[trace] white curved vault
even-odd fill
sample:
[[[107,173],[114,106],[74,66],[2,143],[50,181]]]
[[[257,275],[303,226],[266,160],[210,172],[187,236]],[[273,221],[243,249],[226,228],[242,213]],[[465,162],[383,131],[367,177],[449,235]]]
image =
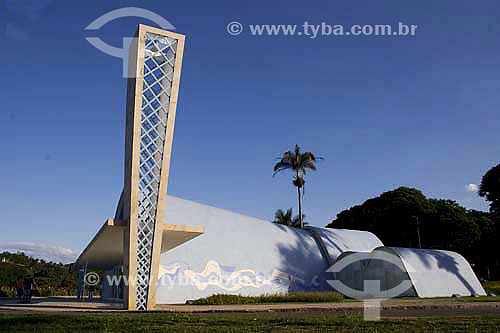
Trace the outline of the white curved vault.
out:
[[[450,297],[454,295],[465,296],[471,296],[475,295],[482,296],[486,294],[470,265],[464,257],[455,252],[439,250],[405,248],[381,246],[370,252],[346,252],[338,258],[341,260],[348,256],[356,256],[359,260],[349,265],[336,274],[336,278],[344,284],[356,290],[363,290],[364,281],[373,280],[380,281],[381,290],[389,290],[397,286],[404,281],[409,280],[412,287],[396,296],[441,297]],[[375,258],[385,257],[380,253],[389,253],[397,260],[396,264]]]
[[[407,272],[411,280],[416,293],[420,297],[448,297],[454,295],[467,296],[478,295],[485,296],[486,292],[473,271],[471,266],[465,258],[456,252],[440,250],[418,249],[392,247],[391,249],[400,257],[405,267],[412,267]]]

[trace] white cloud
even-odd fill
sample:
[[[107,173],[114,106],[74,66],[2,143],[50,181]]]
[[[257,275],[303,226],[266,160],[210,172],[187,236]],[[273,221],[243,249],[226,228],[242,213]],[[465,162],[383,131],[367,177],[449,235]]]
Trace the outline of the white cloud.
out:
[[[475,184],[474,184],[470,183],[472,184],[467,184],[465,187],[467,191],[472,192],[478,192],[479,190],[479,186]]]
[[[43,244],[32,243],[24,242],[0,242],[0,252],[12,252],[10,253],[22,252],[34,258],[42,259],[46,261],[50,261],[58,263],[60,262],[64,264],[71,263],[75,261],[78,255],[78,252],[73,250],[61,247]]]

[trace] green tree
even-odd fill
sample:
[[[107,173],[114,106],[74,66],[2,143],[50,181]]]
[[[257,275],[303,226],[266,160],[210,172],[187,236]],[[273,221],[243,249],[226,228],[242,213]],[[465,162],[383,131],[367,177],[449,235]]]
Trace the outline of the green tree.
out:
[[[299,146],[295,145],[294,151],[287,151],[283,153],[278,162],[274,165],[273,172],[273,176],[282,171],[287,170],[292,171],[294,175],[293,180],[293,185],[297,187],[299,219],[300,228],[303,228],[302,199],[303,194],[302,190],[305,184],[306,169],[316,171],[316,162],[318,159],[312,152],[306,152],[302,153]]]
[[[490,169],[483,175],[479,188],[478,194],[489,202],[490,208],[490,219],[489,223],[483,222],[482,226],[485,230],[485,244],[481,245],[487,249],[484,250],[493,253],[498,252],[498,240],[500,237],[500,163]],[[498,255],[492,256],[487,256],[487,276],[489,280],[491,275],[500,278],[500,259]]]
[[[18,276],[34,276],[38,287],[43,288],[49,287],[52,288],[59,288],[66,287],[69,289],[76,289],[77,271],[71,269],[71,265],[64,265],[33,258],[22,253],[16,253],[2,252],[0,255],[0,287],[15,287]]]
[[[419,247],[419,233],[421,237],[421,244],[424,248],[447,249],[460,252],[470,258],[473,246],[479,241],[480,230],[474,219],[467,210],[451,200],[445,200],[427,199],[419,190],[405,187],[401,187],[392,191],[386,192],[375,198],[367,200],[361,205],[355,206],[338,214],[336,219],[326,227],[354,229],[371,231],[381,239],[383,243],[390,246],[411,247]]]
[[[500,163],[498,165],[488,170],[482,178],[479,188],[479,194],[481,197],[485,197],[486,200],[490,202],[490,212],[496,215],[500,215]]]
[[[480,238],[480,229],[473,215],[468,210],[452,200],[434,199],[428,199],[432,206],[432,210],[427,219],[427,224],[428,236],[427,243],[431,248],[440,249],[444,249],[459,252],[471,259],[473,247],[478,245]]]
[[[476,272],[490,281],[494,277],[500,277],[500,259],[498,255],[491,255],[498,252],[498,232],[496,229],[496,225],[490,213],[473,210],[469,210],[468,214],[473,220],[478,227],[480,232],[480,240],[473,248],[473,262],[477,263],[477,268],[475,267]]]
[[[298,215],[294,217],[293,216],[293,212],[292,208],[289,208],[289,209],[285,211],[281,209],[278,209],[275,213],[273,223],[284,225],[297,228],[301,226],[301,222],[304,226],[308,224],[308,223],[300,220],[300,216]],[[302,214],[303,219],[305,219],[306,215]]]
[[[292,212],[292,208],[289,208],[289,209],[285,211],[281,209],[278,209],[275,213],[273,223],[289,226],[292,224],[292,217],[293,213]]]
[[[383,193],[379,196],[365,201],[362,205],[357,205],[338,214],[336,219],[326,227],[362,230],[367,230],[376,234],[385,244],[410,247],[420,247],[419,233],[423,244],[425,247],[428,230],[426,230],[426,222],[432,206],[421,192],[416,189],[404,187]]]

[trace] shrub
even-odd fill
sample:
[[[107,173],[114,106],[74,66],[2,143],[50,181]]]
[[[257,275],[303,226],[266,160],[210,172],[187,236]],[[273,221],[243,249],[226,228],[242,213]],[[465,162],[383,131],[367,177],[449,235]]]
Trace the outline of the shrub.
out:
[[[500,281],[483,281],[482,283],[484,288],[487,293],[493,293],[497,295],[500,295]]]
[[[36,287],[33,291],[33,296],[39,297],[60,296],[76,296],[77,292],[76,289],[59,287],[49,287],[43,286],[45,287]]]
[[[0,297],[7,297],[11,298],[16,297],[16,292],[18,291],[14,288],[10,287],[0,287]]]
[[[267,294],[259,296],[245,296],[225,294],[216,294],[208,297],[195,300],[190,302],[190,304],[201,305],[214,305],[237,304],[254,304],[277,303],[307,303],[340,302],[344,299],[343,295],[335,292],[292,292],[294,293],[282,294]]]

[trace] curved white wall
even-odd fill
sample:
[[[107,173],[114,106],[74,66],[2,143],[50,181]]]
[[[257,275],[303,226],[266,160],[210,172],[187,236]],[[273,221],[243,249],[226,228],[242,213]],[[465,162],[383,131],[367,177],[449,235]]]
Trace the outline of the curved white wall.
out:
[[[481,295],[486,295],[486,293],[476,276],[467,260],[462,256],[456,252],[440,250],[418,249],[392,247],[402,260],[407,270],[408,274],[419,297],[448,297],[457,294],[462,296]]]
[[[410,288],[393,296],[443,297],[450,297],[455,294],[460,296],[487,295],[466,259],[456,252],[438,250],[403,248],[381,246],[370,252],[346,252],[337,259],[341,261],[348,256],[354,256],[354,261],[337,273],[335,277],[345,285],[357,291],[363,291],[365,281],[373,280],[380,281],[380,287],[382,291],[394,290],[405,281],[411,281]],[[391,256],[384,256],[383,252],[391,254]]]
[[[307,291],[332,290],[325,280],[333,278],[324,272],[329,268],[328,258],[324,258],[316,240],[309,232],[274,224],[270,222],[177,198],[168,195],[165,215],[166,219],[165,223],[204,227],[206,233],[167,252],[161,254],[157,303],[162,304],[183,303],[187,300],[200,298],[219,293],[227,293],[249,295],[259,295],[267,293],[284,293],[290,291]],[[372,233],[356,231],[315,228],[331,257],[335,259],[344,250],[369,251],[382,244]]]

